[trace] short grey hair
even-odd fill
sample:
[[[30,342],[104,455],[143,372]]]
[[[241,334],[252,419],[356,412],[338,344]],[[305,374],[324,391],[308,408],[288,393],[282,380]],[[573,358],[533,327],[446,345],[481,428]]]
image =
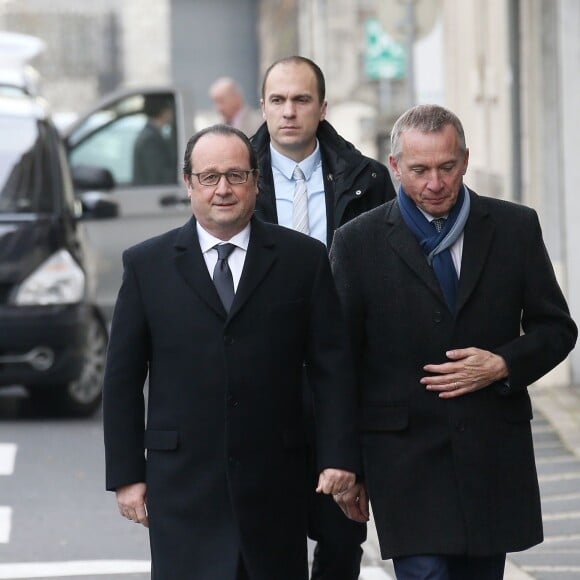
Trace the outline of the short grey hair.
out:
[[[441,106],[432,104],[423,104],[410,108],[398,118],[393,127],[391,134],[391,154],[398,162],[401,154],[401,148],[400,137],[406,131],[414,129],[422,133],[440,132],[445,126],[450,125],[456,130],[460,149],[464,154],[467,149],[464,130],[461,122],[457,116],[449,110]]]

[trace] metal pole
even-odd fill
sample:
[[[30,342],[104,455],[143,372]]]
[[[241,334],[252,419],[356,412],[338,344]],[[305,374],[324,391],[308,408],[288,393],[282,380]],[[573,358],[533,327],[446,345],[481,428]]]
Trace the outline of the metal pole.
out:
[[[512,147],[512,191],[514,201],[521,203],[523,195],[522,164],[522,147],[521,140],[522,136],[521,109],[521,91],[520,87],[521,75],[520,42],[520,4],[519,0],[509,0],[508,5],[509,57],[511,72],[511,128],[513,144]]]
[[[407,94],[408,106],[410,107],[415,105],[415,84],[414,61],[414,48],[416,32],[415,21],[415,0],[406,0],[406,43],[407,65]]]

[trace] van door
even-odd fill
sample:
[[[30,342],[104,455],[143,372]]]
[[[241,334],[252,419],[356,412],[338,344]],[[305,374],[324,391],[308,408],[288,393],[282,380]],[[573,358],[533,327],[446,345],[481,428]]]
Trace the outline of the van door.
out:
[[[184,118],[192,119],[192,114],[186,114],[178,93],[171,89],[135,89],[121,92],[107,98],[94,109],[74,124],[65,136],[70,164],[73,172],[92,166],[109,170],[114,178],[114,187],[110,192],[119,203],[119,215],[117,219],[86,221],[87,237],[97,263],[97,302],[110,319],[122,277],[121,255],[124,249],[152,236],[183,225],[191,214],[181,175],[181,165],[186,141],[190,135],[185,133]],[[188,130],[194,125],[191,120]]]

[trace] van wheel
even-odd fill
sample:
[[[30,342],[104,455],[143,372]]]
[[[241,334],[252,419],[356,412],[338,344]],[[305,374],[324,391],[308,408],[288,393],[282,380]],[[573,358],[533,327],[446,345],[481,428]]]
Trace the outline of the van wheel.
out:
[[[49,388],[35,389],[30,391],[30,395],[36,408],[41,406],[47,411],[53,411],[61,415],[71,417],[88,417],[95,413],[100,406],[102,400],[103,380],[105,366],[108,337],[105,326],[97,316],[92,316],[87,331],[87,349],[85,353],[85,360],[83,368],[79,377],[66,385],[56,385]]]

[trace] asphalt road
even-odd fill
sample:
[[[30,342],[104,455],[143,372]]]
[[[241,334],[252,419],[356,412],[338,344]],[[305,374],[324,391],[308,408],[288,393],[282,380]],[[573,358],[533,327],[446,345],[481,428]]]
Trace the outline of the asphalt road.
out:
[[[104,464],[101,419],[100,414],[88,420],[65,420],[47,419],[30,412],[22,398],[3,395],[0,399],[0,507],[0,579],[25,578],[65,578],[76,577],[86,579],[120,578],[145,580],[149,578],[148,569],[149,555],[146,528],[127,522],[118,515],[113,495],[104,491]]]

